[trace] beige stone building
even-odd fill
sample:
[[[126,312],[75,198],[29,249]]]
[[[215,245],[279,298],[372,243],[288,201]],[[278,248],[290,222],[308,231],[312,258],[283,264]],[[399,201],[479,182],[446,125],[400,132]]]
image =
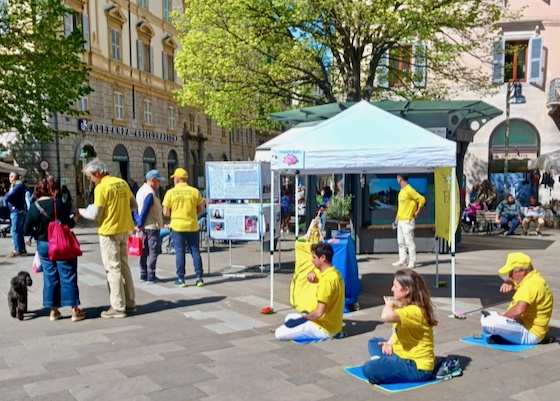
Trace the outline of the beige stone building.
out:
[[[499,93],[481,99],[487,103],[504,110],[504,114],[488,122],[475,134],[473,143],[469,144],[465,160],[465,170],[467,190],[474,184],[488,178],[497,183],[501,198],[503,191],[504,163],[506,151],[506,110],[507,82],[517,81],[521,85],[525,103],[510,102],[510,128],[508,152],[508,181],[507,192],[513,193],[525,203],[530,195],[537,194],[543,204],[554,198],[560,198],[560,184],[555,176],[556,184],[553,189],[538,184],[539,177],[527,170],[527,160],[535,157],[540,154],[560,149],[560,40],[560,3],[556,1],[535,1],[509,0],[504,3],[514,9],[520,9],[525,6],[522,18],[514,22],[505,22],[501,24],[502,36],[494,39],[492,75],[494,83],[500,84]],[[461,99],[472,99],[474,95],[462,92]],[[516,98],[512,89],[511,98]],[[490,66],[486,66],[489,73]]]
[[[18,162],[29,169],[32,178],[40,160],[46,160],[49,166],[48,172],[68,186],[78,205],[87,204],[91,196],[89,183],[82,171],[87,162],[96,156],[108,163],[113,174],[128,180],[133,179],[141,183],[146,172],[155,167],[168,177],[176,167],[186,168],[189,173],[189,183],[204,189],[204,161],[231,160],[247,160],[253,157],[255,147],[264,140],[251,129],[224,130],[198,109],[179,107],[172,93],[182,85],[174,70],[174,58],[179,49],[178,31],[171,24],[172,10],[183,11],[183,2],[179,0],[65,0],[74,13],[65,20],[65,31],[69,32],[77,26],[82,25],[87,43],[83,59],[90,68],[89,83],[94,90],[87,98],[82,98],[77,105],[84,113],[79,119],[59,115],[50,122],[55,129],[74,133],[51,144],[39,144],[33,156],[15,155]]]

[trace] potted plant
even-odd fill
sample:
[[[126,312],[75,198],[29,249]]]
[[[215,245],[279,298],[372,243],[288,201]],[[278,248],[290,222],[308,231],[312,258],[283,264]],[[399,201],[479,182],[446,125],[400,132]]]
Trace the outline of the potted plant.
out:
[[[338,229],[340,232],[340,224],[341,220],[345,220],[350,218],[353,195],[349,194],[343,197],[341,196],[332,197],[330,201],[328,207],[326,211],[327,215],[332,218],[337,220]]]

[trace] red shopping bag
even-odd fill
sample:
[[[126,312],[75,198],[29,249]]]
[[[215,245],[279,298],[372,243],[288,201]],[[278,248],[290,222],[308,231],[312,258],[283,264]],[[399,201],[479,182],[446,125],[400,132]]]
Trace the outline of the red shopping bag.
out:
[[[131,256],[141,256],[142,254],[142,250],[143,246],[142,244],[143,240],[141,236],[133,235],[128,237],[128,242],[127,246],[128,254]]]

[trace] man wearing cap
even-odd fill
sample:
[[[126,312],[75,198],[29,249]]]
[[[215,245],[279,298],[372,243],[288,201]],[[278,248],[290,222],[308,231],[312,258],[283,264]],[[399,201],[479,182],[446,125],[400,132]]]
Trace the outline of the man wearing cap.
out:
[[[197,188],[187,185],[188,172],[182,168],[177,168],[172,176],[175,186],[166,192],[163,202],[163,215],[170,218],[171,239],[175,250],[177,281],[174,282],[175,287],[182,288],[186,287],[184,278],[185,274],[185,243],[188,247],[192,257],[196,278],[196,286],[204,286],[202,262],[199,249],[199,225],[197,216],[203,212],[205,208],[205,202]]]
[[[136,199],[138,206],[138,211],[135,213],[136,227],[137,231],[142,231],[143,243],[143,251],[140,260],[140,280],[152,283],[159,281],[155,274],[157,258],[159,249],[159,240],[160,230],[163,226],[163,210],[161,202],[156,192],[165,180],[160,174],[158,170],[154,169],[148,172],[145,177],[146,181],[139,189],[136,194]]]
[[[391,265],[397,267],[405,266],[408,268],[414,268],[416,265],[416,249],[414,237],[415,224],[415,220],[418,216],[421,210],[425,205],[426,201],[425,197],[418,193],[412,186],[408,184],[408,174],[398,174],[397,181],[401,188],[398,197],[398,208],[394,223],[397,228],[397,235],[399,254],[399,260]],[[406,262],[408,251],[408,264]]]
[[[543,340],[548,330],[549,324],[553,309],[553,295],[545,279],[532,265],[531,257],[521,252],[509,253],[505,264],[497,273],[502,274],[509,274],[509,279],[500,286],[500,292],[505,293],[515,290],[515,293],[506,312],[502,314],[494,311],[490,312],[483,310],[481,321],[483,333],[491,335],[489,342],[507,342],[517,344],[538,344]]]

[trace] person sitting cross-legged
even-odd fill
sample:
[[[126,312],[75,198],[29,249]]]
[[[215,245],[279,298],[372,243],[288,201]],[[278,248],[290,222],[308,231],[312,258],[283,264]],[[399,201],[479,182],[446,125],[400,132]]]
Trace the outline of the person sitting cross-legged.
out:
[[[392,335],[388,340],[379,337],[375,337],[369,340],[368,347],[371,359],[363,365],[362,370],[365,377],[373,384],[380,384],[429,381],[435,378],[433,372],[435,364],[433,327],[437,325],[434,308],[430,298],[429,290],[423,278],[417,272],[407,269],[396,270],[391,290],[394,298],[384,297],[385,305],[381,313],[381,319],[387,323],[392,323]]]
[[[489,342],[498,342],[502,340],[515,344],[538,344],[544,339],[548,330],[553,308],[553,295],[544,277],[533,267],[531,258],[526,254],[519,252],[513,252],[508,255],[506,263],[497,273],[502,274],[508,274],[509,278],[500,286],[500,292],[504,293],[515,291],[509,306],[505,313],[483,310],[481,320],[482,332],[491,336]]]
[[[496,209],[496,223],[500,223],[505,235],[513,235],[515,231],[519,225],[521,221],[521,209],[518,203],[512,194],[508,194],[506,199],[499,204]],[[511,227],[508,226],[511,221]]]
[[[523,229],[524,235],[528,235],[529,226],[531,222],[536,222],[537,226],[536,228],[536,232],[538,236],[542,236],[541,230],[545,223],[544,218],[544,211],[540,202],[539,203],[534,195],[530,197],[529,205],[526,209],[525,216],[522,222]]]
[[[327,243],[320,243],[312,245],[312,262],[319,271],[309,273],[307,278],[309,282],[317,284],[317,308],[309,313],[293,313],[286,315],[285,324],[276,329],[275,335],[278,340],[319,340],[328,339],[340,333],[342,329],[345,294],[344,281],[339,271],[331,264],[334,253],[332,246]]]

